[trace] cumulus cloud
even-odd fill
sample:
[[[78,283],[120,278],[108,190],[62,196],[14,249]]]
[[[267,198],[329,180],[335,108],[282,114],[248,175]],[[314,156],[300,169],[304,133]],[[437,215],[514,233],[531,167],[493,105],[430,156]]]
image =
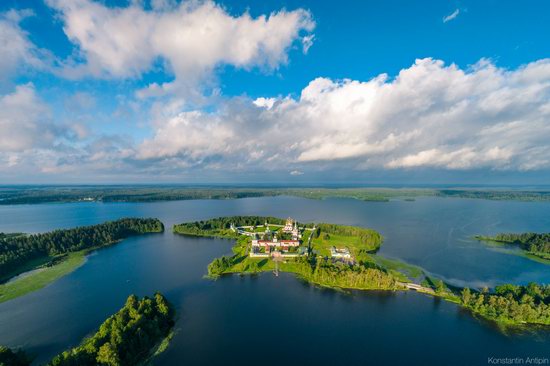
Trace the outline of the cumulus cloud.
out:
[[[511,70],[499,68],[486,59],[467,69],[462,69],[453,64],[447,66],[441,61],[428,58],[419,60],[392,79],[383,74],[368,81],[316,79],[303,89],[299,98],[284,97],[255,99],[237,98],[228,100],[217,110],[209,113],[196,111],[181,113],[157,122],[155,135],[137,147],[139,159],[180,161],[190,165],[222,166],[229,169],[289,169],[300,171],[313,166],[328,169],[337,165],[346,164],[355,169],[408,169],[426,167],[458,170],[483,168],[506,170],[550,169],[550,59],[545,59]]]
[[[269,98],[259,97],[253,101],[253,104],[259,107],[264,107],[267,109],[271,109],[277,100],[276,98]]]
[[[286,96],[251,99],[246,97],[225,98],[215,109],[187,110],[184,102],[159,103],[153,106],[152,124],[153,134],[136,143],[129,137],[99,135],[76,125],[70,131],[51,122],[49,109],[37,96],[32,84],[21,85],[11,93],[0,97],[0,129],[5,132],[0,138],[0,171],[12,173],[22,170],[55,174],[67,174],[84,171],[95,172],[95,177],[115,171],[119,174],[176,176],[193,172],[230,172],[234,174],[271,171],[293,176],[342,169],[349,171],[402,171],[431,168],[458,171],[482,169],[511,171],[550,170],[550,59],[543,59],[512,70],[500,68],[485,59],[466,69],[429,58],[419,60],[393,77],[383,74],[366,81],[319,78],[311,81],[297,97]],[[93,106],[88,96],[77,94],[75,99],[82,108]]]
[[[78,46],[80,62],[76,60],[67,60],[64,72],[66,76],[75,77],[87,76],[121,78],[137,77],[161,64],[165,70],[174,75],[175,81],[163,84],[154,83],[139,93],[140,97],[157,96],[169,92],[188,90],[190,86],[195,87],[212,73],[215,68],[221,65],[231,65],[241,68],[259,67],[273,69],[287,62],[287,52],[295,41],[301,41],[305,53],[313,41],[310,32],[316,27],[310,13],[301,9],[290,11],[283,10],[254,18],[247,13],[237,16],[230,15],[225,9],[211,1],[186,1],[176,5],[174,1],[156,0],[152,3],[152,10],[146,10],[138,0],[125,7],[112,8],[91,0],[47,0],[48,4],[60,13],[67,37]]]
[[[55,173],[82,170],[85,163],[93,162],[98,153],[91,148],[92,144],[97,138],[88,143],[81,143],[92,135],[87,125],[79,123],[68,124],[56,122],[51,107],[40,98],[32,83],[17,85],[12,92],[0,96],[0,161],[0,173],[4,175],[34,175],[38,173]],[[111,157],[120,163],[124,158],[124,148],[120,145],[110,149]],[[95,167],[106,167],[107,158],[100,164]]]
[[[40,69],[45,66],[44,61],[46,52],[37,48],[28,38],[28,34],[20,27],[20,22],[25,18],[33,15],[32,11],[28,10],[11,10],[0,14],[0,82],[4,82],[10,78],[21,68],[28,68]]]
[[[460,13],[460,9],[457,9],[450,14],[444,17],[443,18],[443,23],[446,23],[453,20],[458,17],[458,16]]]
[[[55,126],[51,121],[50,109],[37,97],[33,84],[18,85],[12,93],[0,96],[0,132],[0,152],[18,152],[34,148],[48,147],[52,146],[58,135],[63,133],[62,130]]]

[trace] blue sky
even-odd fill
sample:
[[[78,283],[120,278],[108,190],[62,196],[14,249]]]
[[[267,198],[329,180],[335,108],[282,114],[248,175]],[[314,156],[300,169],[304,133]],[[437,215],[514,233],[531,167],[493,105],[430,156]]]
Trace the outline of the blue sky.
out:
[[[0,180],[6,183],[117,183],[147,182],[208,183],[240,182],[323,183],[451,183],[544,184],[550,176],[550,24],[550,3],[542,1],[340,1],[336,4],[322,1],[225,2],[157,0],[147,1],[43,0],[28,1],[4,0],[0,5],[0,54],[0,128]]]

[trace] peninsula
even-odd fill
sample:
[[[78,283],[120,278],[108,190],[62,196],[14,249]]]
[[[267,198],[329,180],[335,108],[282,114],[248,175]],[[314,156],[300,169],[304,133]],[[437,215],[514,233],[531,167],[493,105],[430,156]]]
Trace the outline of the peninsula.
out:
[[[97,225],[61,230],[57,230],[46,233],[29,235],[19,234],[0,234],[0,303],[39,289],[69,273],[84,263],[86,254],[93,250],[113,244],[128,237],[141,234],[162,232],[164,228],[163,224],[157,219],[126,218]]]
[[[500,233],[493,236],[480,236],[482,235],[475,236],[476,239],[491,243],[510,245],[515,247],[519,247],[528,258],[537,260],[550,265],[550,233],[529,233]]]

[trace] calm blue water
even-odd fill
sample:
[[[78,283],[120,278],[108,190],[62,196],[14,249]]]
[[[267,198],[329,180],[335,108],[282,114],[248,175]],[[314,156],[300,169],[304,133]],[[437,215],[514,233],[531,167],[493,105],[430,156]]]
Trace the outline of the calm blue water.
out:
[[[525,283],[532,281],[550,283],[550,267],[517,256],[501,253],[469,239],[474,234],[492,234],[502,231],[550,231],[550,204],[439,198],[425,198],[412,202],[374,203],[343,199],[319,201],[287,197],[218,201],[194,201],[104,204],[99,203],[55,204],[0,207],[0,232],[36,232],[92,224],[127,216],[158,217],[165,223],[168,232],[128,239],[118,245],[98,251],[89,257],[85,265],[46,288],[0,305],[0,344],[23,347],[38,355],[38,363],[77,343],[120,307],[131,292],[141,295],[162,291],[179,310],[178,331],[169,350],[156,361],[160,365],[263,364],[335,365],[340,364],[487,365],[487,357],[550,357],[550,331],[505,335],[488,322],[477,320],[454,305],[415,293],[356,292],[349,294],[315,288],[288,275],[276,278],[269,274],[256,277],[229,276],[215,282],[203,279],[207,265],[214,257],[230,252],[231,242],[227,240],[191,238],[171,235],[170,228],[174,223],[230,215],[255,215],[292,216],[304,222],[322,221],[369,227],[379,230],[386,238],[380,254],[416,264],[456,285],[489,286],[504,282]]]

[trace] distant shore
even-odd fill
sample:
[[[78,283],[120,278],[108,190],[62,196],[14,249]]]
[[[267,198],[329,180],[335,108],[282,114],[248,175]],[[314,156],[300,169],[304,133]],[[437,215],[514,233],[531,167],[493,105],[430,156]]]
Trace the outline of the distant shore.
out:
[[[233,199],[257,197],[292,196],[313,199],[340,198],[350,198],[364,201],[383,202],[394,200],[413,201],[419,197],[450,197],[495,200],[533,201],[550,201],[550,189],[514,189],[476,188],[398,188],[376,187],[328,188],[312,187],[220,187],[216,186],[208,187],[152,186],[12,186],[0,187],[0,205],[83,202],[146,202],[201,199]]]

